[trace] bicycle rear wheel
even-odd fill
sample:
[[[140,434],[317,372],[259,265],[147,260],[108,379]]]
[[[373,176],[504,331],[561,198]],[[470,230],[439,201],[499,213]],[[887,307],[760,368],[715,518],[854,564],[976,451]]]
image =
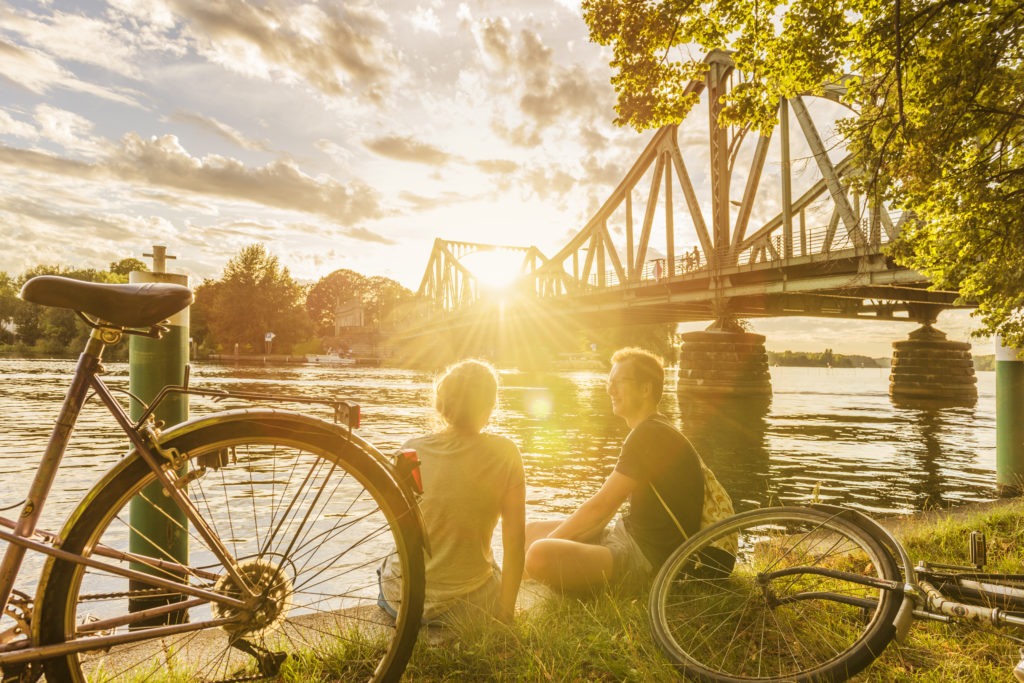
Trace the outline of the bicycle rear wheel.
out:
[[[713,682],[758,681],[842,681],[869,665],[895,635],[892,623],[901,602],[900,593],[851,580],[900,580],[892,555],[864,529],[822,511],[800,508],[769,508],[740,514],[700,531],[677,549],[661,568],[654,581],[649,601],[651,626],[657,643],[682,673],[694,679]]]
[[[332,424],[280,411],[232,411],[167,434],[161,445],[186,455],[189,470],[179,484],[239,567],[238,574],[261,597],[249,611],[157,588],[68,561],[52,560],[43,571],[37,627],[41,644],[121,634],[154,636],[107,650],[60,656],[46,663],[47,677],[54,681],[144,679],[158,671],[174,680],[228,680],[248,677],[299,680],[397,680],[404,669],[419,629],[423,598],[422,533],[415,510],[373,454],[372,447]],[[156,479],[142,459],[132,454],[95,488],[65,526],[62,549],[114,563],[110,550],[127,551],[130,530],[129,502]],[[177,580],[186,575],[188,585],[239,598],[243,592],[194,530],[165,515],[168,527],[189,536],[189,559],[183,568],[162,550],[131,558],[130,567]],[[378,606],[377,566],[393,552],[403,567],[398,618],[389,618]],[[129,601],[162,598],[187,605],[142,626],[118,624],[130,617]],[[227,624],[158,638],[156,629],[169,623],[188,628],[219,619]]]

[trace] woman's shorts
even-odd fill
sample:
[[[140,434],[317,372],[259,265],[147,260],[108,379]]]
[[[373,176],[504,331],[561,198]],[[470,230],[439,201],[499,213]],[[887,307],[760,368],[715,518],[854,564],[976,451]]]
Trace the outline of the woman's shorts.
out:
[[[628,590],[635,590],[641,588],[652,576],[654,569],[635,540],[626,529],[622,517],[617,517],[613,525],[605,529],[598,544],[610,549],[613,560],[613,569],[611,582],[619,585]]]

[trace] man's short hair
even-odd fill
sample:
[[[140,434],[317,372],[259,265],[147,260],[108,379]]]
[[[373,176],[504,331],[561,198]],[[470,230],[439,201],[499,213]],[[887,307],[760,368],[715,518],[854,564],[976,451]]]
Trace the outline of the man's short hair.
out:
[[[638,381],[644,383],[650,383],[652,387],[652,396],[656,404],[661,400],[665,380],[664,363],[661,357],[645,349],[637,347],[626,347],[615,351],[611,358],[611,364],[624,363],[628,362]]]

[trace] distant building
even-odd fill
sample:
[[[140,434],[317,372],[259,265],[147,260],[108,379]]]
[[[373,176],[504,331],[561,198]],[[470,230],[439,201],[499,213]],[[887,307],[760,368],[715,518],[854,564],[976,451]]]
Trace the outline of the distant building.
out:
[[[365,327],[365,308],[361,303],[355,300],[340,301],[335,310],[335,336],[342,336],[345,332],[362,331]]]

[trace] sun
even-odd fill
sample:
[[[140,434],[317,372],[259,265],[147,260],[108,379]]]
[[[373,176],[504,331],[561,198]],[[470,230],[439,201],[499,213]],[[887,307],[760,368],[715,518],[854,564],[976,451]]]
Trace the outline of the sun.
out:
[[[520,276],[523,259],[522,253],[508,250],[490,250],[468,254],[460,259],[461,263],[470,271],[481,285],[487,289],[498,290],[505,289],[510,285]]]

